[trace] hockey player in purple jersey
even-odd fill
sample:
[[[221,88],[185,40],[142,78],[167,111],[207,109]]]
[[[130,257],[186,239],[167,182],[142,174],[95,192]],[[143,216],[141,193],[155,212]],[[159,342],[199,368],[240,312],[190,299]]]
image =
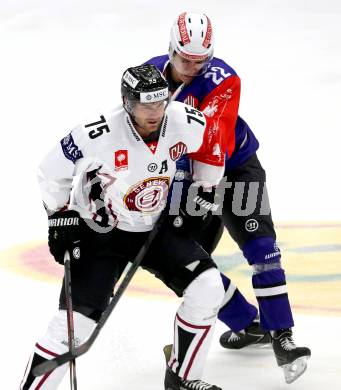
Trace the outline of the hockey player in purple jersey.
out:
[[[271,342],[278,365],[284,368],[285,379],[289,383],[299,377],[306,369],[306,361],[310,356],[310,350],[305,347],[298,347],[294,344],[291,329],[294,324],[287,291],[285,274],[281,264],[281,253],[276,243],[276,236],[268,202],[265,184],[265,172],[255,154],[260,144],[247,124],[238,114],[240,90],[240,79],[234,70],[222,60],[213,56],[213,32],[211,22],[205,14],[183,12],[177,19],[171,29],[169,51],[168,55],[161,55],[146,62],[156,65],[166,78],[170,86],[173,100],[182,101],[205,113],[211,122],[211,141],[214,159],[211,163],[219,166],[225,164],[225,176],[232,185],[225,192],[222,215],[211,217],[208,223],[199,231],[191,232],[208,252],[212,253],[221,236],[224,225],[242,251],[245,258],[253,269],[252,283],[259,307],[259,319],[257,308],[248,303],[240,292],[225,275],[221,274],[225,290],[225,297],[217,317],[232,329],[222,335],[220,341],[224,348],[239,349],[254,343]],[[258,195],[251,210],[242,209],[242,201],[252,189],[253,184],[258,185]],[[191,218],[184,212],[181,217],[185,220],[181,227],[197,225],[190,222]],[[186,172],[186,162],[180,161],[177,168]],[[245,187],[240,188],[239,183],[245,183]],[[239,192],[239,197],[233,198]],[[224,151],[226,158],[224,162]]]

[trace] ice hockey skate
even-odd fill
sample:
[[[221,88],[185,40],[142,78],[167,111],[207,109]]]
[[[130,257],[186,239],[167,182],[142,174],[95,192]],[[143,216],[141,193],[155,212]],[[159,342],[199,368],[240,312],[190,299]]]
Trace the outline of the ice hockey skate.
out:
[[[253,321],[246,329],[236,333],[230,330],[222,334],[220,338],[220,343],[222,347],[229,349],[241,349],[250,345],[259,344],[267,344],[271,342],[271,338],[269,332],[265,332],[260,326],[259,321]]]
[[[177,375],[168,367],[166,369],[165,380],[164,382],[165,386],[165,390],[218,390],[222,390],[222,388],[212,385],[200,380],[185,380],[181,378]]]
[[[195,390],[222,390],[221,388],[214,385],[211,385],[203,381],[199,380],[184,380],[177,375],[167,366],[166,370],[165,379],[165,390],[188,390],[186,389]],[[169,360],[171,355],[172,348],[172,344],[166,345],[163,349],[164,354],[166,361],[166,365]]]
[[[272,344],[278,366],[284,369],[285,382],[289,384],[293,382],[305,372],[307,367],[307,360],[311,357],[311,352],[309,348],[305,347],[297,347],[294,342],[292,337],[292,333],[291,329],[284,329],[282,330],[275,331],[272,337]]]

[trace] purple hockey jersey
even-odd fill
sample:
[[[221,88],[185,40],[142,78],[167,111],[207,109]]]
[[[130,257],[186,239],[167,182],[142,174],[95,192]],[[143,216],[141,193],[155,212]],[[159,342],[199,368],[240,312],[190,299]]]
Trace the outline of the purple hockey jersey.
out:
[[[212,138],[210,141],[216,152],[217,161],[212,161],[213,164],[222,165],[225,157],[225,167],[229,170],[239,166],[245,162],[249,157],[257,151],[259,144],[255,136],[245,121],[238,115],[238,111],[240,91],[240,79],[234,70],[221,59],[214,57],[211,62],[210,66],[206,72],[194,78],[189,85],[182,84],[173,94],[173,99],[190,105],[205,113],[206,116],[211,123],[211,132]],[[169,59],[167,54],[149,59],[146,63],[154,64],[158,69],[166,75],[167,66],[169,65]]]

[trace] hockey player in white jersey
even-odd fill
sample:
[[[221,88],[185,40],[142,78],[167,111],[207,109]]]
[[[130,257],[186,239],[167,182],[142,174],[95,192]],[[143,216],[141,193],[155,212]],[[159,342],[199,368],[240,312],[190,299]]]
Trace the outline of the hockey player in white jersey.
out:
[[[127,69],[123,75],[121,85],[123,105],[111,113],[99,116],[88,123],[76,127],[50,152],[40,165],[39,181],[49,221],[48,246],[56,261],[62,264],[66,250],[71,254],[72,293],[76,345],[80,345],[88,338],[110,300],[115,283],[128,262],[133,260],[165,206],[169,187],[174,177],[177,161],[184,153],[195,153],[200,161],[193,161],[194,179],[198,187],[216,186],[222,176],[222,168],[208,164],[212,148],[209,142],[205,116],[200,112],[182,103],[176,102],[168,103],[168,84],[154,65],[144,65]],[[163,224],[142,262],[142,266],[151,271],[179,296],[184,298],[175,316],[174,341],[171,357],[171,365],[167,366],[164,385],[167,390],[193,389],[222,390],[201,380],[219,306],[224,296],[224,290],[218,270],[209,255],[192,239],[182,234],[170,224]],[[40,377],[34,377],[32,371],[36,365],[68,351],[65,293],[62,287],[60,296],[59,309],[50,322],[46,333],[36,344],[20,386],[22,390],[43,389],[57,389],[68,367],[64,365]]]

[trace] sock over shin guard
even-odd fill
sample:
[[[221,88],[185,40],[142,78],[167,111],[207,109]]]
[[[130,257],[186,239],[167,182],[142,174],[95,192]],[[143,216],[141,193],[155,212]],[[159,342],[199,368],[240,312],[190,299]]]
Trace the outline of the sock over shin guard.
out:
[[[214,327],[216,321],[218,309],[224,296],[224,292],[219,272],[216,268],[212,268],[205,271],[192,281],[186,289],[184,293],[184,300],[177,312],[174,325],[174,341],[171,356],[168,365],[172,371],[182,378],[190,380],[201,379],[208,351],[211,344]]]
[[[271,237],[261,237],[249,241],[244,245],[243,250],[244,256],[248,259],[249,264],[253,266],[254,272],[252,278],[252,282],[255,294],[259,305],[260,319],[261,327],[265,330],[274,330],[290,328],[294,325],[291,309],[288,297],[285,274],[280,262],[281,254],[279,249],[276,244],[275,240]]]
[[[231,281],[228,277],[221,273],[221,278],[223,282],[225,293],[221,306],[218,313],[218,319],[225,323],[232,331],[236,333],[250,325],[250,323],[254,320],[258,313],[257,308],[248,302],[235,285]]]
[[[68,368],[68,364],[64,364],[53,371],[40,377],[33,376],[32,370],[37,365],[47,360],[50,360],[55,357],[68,351],[67,315],[65,310],[60,310],[52,319],[49,324],[46,334],[36,343],[32,354],[27,365],[24,376],[19,388],[21,390],[33,390],[37,389],[46,390],[50,390],[57,389],[63,378]],[[75,342],[76,346],[82,344],[90,335],[96,322],[77,312],[73,313],[75,333]]]

